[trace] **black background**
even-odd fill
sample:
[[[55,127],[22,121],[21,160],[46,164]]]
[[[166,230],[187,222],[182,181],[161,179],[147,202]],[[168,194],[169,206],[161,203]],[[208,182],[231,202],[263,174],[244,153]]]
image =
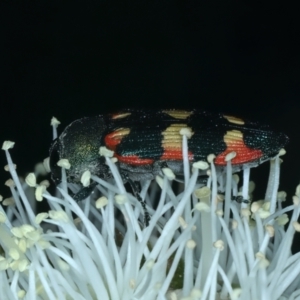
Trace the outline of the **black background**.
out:
[[[170,1],[164,0],[140,1],[74,1],[6,1],[0,0],[0,93],[1,105],[0,132],[1,142],[8,139],[16,142],[15,148],[11,151],[20,173],[31,170],[34,164],[48,156],[48,150],[53,132],[49,126],[51,117],[55,116],[62,122],[61,129],[76,118],[114,111],[126,107],[185,108],[195,107],[207,110],[224,112],[270,124],[274,128],[285,132],[291,138],[282,167],[281,188],[287,191],[290,201],[300,178],[299,136],[300,56],[300,20],[296,2],[242,1]],[[258,174],[268,175],[268,163],[254,171],[252,176],[257,176],[258,197],[263,197],[265,182]],[[9,176],[2,171],[1,176],[2,182]],[[5,165],[4,152],[0,157],[0,162]],[[0,193],[5,194],[5,186],[0,187]]]

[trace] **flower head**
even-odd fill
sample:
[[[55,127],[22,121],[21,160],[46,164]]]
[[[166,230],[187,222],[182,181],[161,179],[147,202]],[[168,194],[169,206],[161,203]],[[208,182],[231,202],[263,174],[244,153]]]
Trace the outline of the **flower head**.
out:
[[[91,174],[85,174],[82,181],[87,187],[92,179],[97,184],[96,192],[85,200],[77,203],[68,191],[78,191],[78,186],[62,184],[54,196],[47,191],[48,184],[44,182],[37,183],[36,174],[30,173],[24,183],[20,182],[8,150],[13,144],[8,142],[3,146],[8,160],[8,168],[14,184],[9,184],[13,200],[3,200],[0,209],[0,276],[2,299],[126,299],[244,299],[294,299],[300,296],[300,254],[291,254],[291,246],[294,234],[298,229],[300,186],[296,192],[293,205],[282,208],[280,203],[285,196],[282,192],[278,193],[280,158],[271,159],[271,171],[265,199],[258,201],[232,201],[234,197],[240,196],[245,200],[249,199],[253,189],[250,179],[250,167],[243,170],[243,186],[239,188],[237,175],[232,175],[231,160],[235,154],[229,153],[227,159],[227,167],[222,169],[215,168],[213,155],[208,157],[208,162],[195,163],[190,173],[186,138],[183,134],[184,174],[184,186],[180,189],[171,188],[175,175],[167,169],[162,170],[161,176],[157,176],[155,181],[142,181],[140,197],[146,202],[144,206],[125,189],[114,160],[106,156],[106,161],[115,179],[106,181]],[[35,199],[39,201],[48,201],[49,211],[37,213],[32,203]],[[198,182],[199,169],[208,173],[207,183]],[[150,215],[149,226],[145,226],[143,219],[145,207]],[[62,163],[62,179],[66,178],[64,170],[68,165]],[[286,212],[292,212],[289,221]],[[28,192],[34,188],[35,193]]]

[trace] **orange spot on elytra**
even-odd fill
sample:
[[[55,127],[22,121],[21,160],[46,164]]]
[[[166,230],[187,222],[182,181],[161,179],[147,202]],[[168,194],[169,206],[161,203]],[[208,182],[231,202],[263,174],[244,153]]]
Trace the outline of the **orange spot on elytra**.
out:
[[[159,159],[164,160],[182,160],[183,158],[182,154],[182,150],[181,149],[177,150],[173,150],[165,149],[165,150],[161,158]],[[191,162],[193,159],[193,155],[189,150],[188,153],[188,157]]]
[[[155,159],[141,158],[136,155],[124,156],[119,155],[115,153],[114,155],[118,160],[119,162],[135,166],[141,166],[154,164]],[[183,159],[181,150],[165,150],[163,156],[159,159],[162,160],[179,160],[179,161]],[[190,151],[188,153],[188,157],[191,162],[193,159],[193,155]]]
[[[144,159],[137,157],[139,156],[134,155],[126,156],[121,156],[116,154],[114,155],[118,160],[118,161],[126,164],[133,165],[137,166],[150,165],[154,163],[154,160],[152,159]]]
[[[111,150],[115,151],[117,145],[119,145],[124,137],[130,133],[130,130],[126,128],[120,128],[106,135],[104,141],[107,148]]]
[[[249,163],[258,159],[263,155],[262,151],[257,149],[253,149],[246,146],[242,140],[235,140],[233,141],[227,141],[227,149],[216,157],[215,162],[216,165],[226,165],[227,163],[225,160],[226,155],[232,151],[236,152],[236,156],[231,160],[232,164],[235,165],[247,163]]]

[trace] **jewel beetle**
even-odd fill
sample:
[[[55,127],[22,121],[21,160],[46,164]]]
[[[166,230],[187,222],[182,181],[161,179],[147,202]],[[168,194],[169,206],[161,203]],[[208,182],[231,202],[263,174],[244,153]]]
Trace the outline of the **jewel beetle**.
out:
[[[246,166],[255,166],[274,157],[288,143],[288,138],[284,133],[272,131],[269,126],[219,113],[212,113],[198,109],[189,110],[163,109],[152,110],[136,109],[127,109],[118,112],[79,119],[68,125],[57,139],[53,143],[50,149],[50,166],[53,179],[57,185],[61,179],[61,169],[57,165],[57,161],[62,158],[67,158],[72,166],[67,171],[67,181],[80,184],[80,178],[84,171],[89,170],[92,174],[104,179],[110,178],[111,174],[104,158],[99,155],[99,147],[104,146],[113,152],[118,161],[117,165],[125,181],[135,182],[144,179],[153,179],[161,170],[162,166],[171,168],[176,175],[183,174],[182,151],[182,137],[179,132],[181,128],[189,128],[192,134],[188,141],[188,157],[191,163],[195,161],[206,160],[208,155],[213,153],[216,157],[214,162],[217,167],[222,167],[226,166],[225,156],[233,150],[237,155],[231,160],[234,170],[238,170]],[[76,199],[85,198],[95,186],[91,185],[90,189],[78,194]]]

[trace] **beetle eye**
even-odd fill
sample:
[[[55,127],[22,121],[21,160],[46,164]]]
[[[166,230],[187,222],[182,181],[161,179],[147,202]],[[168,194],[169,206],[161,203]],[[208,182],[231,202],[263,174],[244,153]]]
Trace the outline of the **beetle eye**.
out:
[[[61,169],[57,164],[60,158],[59,153],[59,144],[58,139],[55,139],[52,144],[51,148],[50,149],[49,164],[50,162],[51,175],[52,179],[55,183],[57,186],[61,181]]]

